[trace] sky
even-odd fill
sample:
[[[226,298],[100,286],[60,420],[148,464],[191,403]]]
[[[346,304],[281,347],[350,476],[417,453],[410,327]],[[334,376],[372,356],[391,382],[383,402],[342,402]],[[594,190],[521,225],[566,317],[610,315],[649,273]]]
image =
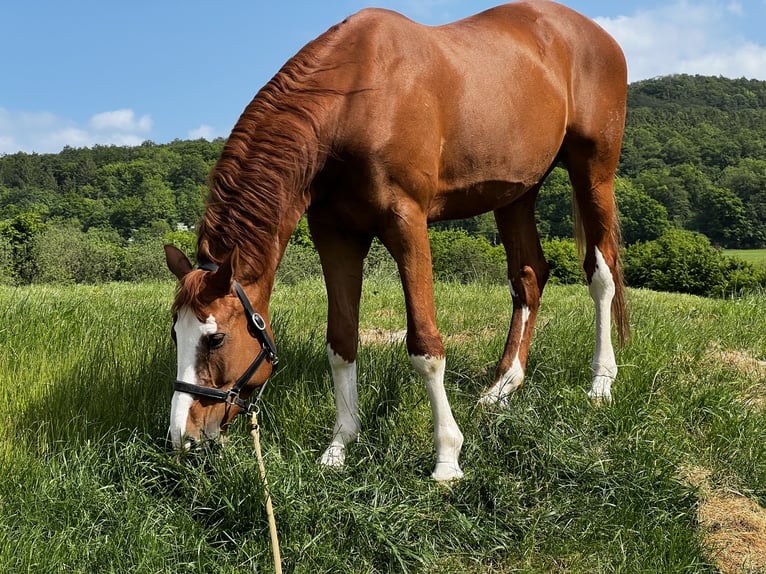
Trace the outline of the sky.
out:
[[[365,6],[377,6],[396,10],[423,24],[438,25],[473,14],[497,4],[498,0],[139,0],[117,2],[106,0],[4,0],[0,25],[0,154],[59,152],[64,146],[137,145],[147,140],[159,143],[188,139],[226,137],[247,103],[293,53],[334,24]],[[567,5],[595,20],[618,40],[627,56],[630,82],[669,74],[682,73],[766,80],[766,0],[565,0]]]

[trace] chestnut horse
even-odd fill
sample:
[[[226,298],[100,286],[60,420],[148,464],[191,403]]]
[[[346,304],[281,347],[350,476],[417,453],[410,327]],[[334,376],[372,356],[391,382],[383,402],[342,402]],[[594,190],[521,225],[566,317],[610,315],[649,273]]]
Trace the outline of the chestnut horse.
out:
[[[607,400],[617,371],[609,327],[613,312],[621,339],[628,333],[618,252],[619,231],[612,189],[624,126],[627,81],[624,57],[615,41],[592,21],[563,6],[544,0],[529,0],[500,6],[446,26],[426,27],[388,10],[366,9],[335,26],[300,50],[251,101],[237,122],[211,175],[206,211],[198,227],[197,270],[176,248],[166,247],[167,265],[181,281],[173,307],[178,372],[171,410],[170,435],[176,448],[219,435],[248,403],[244,400],[271,375],[274,358],[268,311],[276,271],[293,230],[305,212],[321,261],[328,297],[327,352],[334,382],[336,415],[331,441],[320,460],[327,466],[343,465],[346,445],[360,433],[357,391],[358,322],[363,263],[374,237],[380,238],[398,265],[406,303],[408,353],[415,371],[424,379],[432,409],[436,458],[433,479],[446,480],[462,477],[458,459],[464,437],[454,420],[444,387],[445,352],[435,319],[428,222],[493,212],[505,250],[513,310],[506,344],[493,383],[480,402],[505,405],[510,393],[521,386],[541,295],[549,273],[535,225],[534,204],[543,180],[558,162],[567,168],[573,188],[576,226],[589,288],[596,310],[596,336],[590,397]]]

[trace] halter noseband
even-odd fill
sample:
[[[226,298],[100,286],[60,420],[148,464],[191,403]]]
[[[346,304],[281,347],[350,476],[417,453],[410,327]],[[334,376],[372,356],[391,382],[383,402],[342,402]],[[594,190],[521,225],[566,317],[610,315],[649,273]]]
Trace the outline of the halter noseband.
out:
[[[239,397],[244,387],[260,366],[264,360],[268,360],[275,367],[278,363],[275,343],[267,332],[265,322],[261,315],[255,311],[240,284],[235,280],[233,286],[238,297],[244,308],[249,334],[260,342],[261,349],[244,373],[238,378],[232,388],[227,391],[209,387],[205,387],[178,380],[174,381],[174,390],[223,402],[229,405],[238,407],[241,414],[250,415],[255,408],[265,389],[268,378],[261,386],[255,401],[248,401]],[[198,268],[207,271],[213,272],[219,269],[217,265],[209,261],[203,261],[198,264]]]

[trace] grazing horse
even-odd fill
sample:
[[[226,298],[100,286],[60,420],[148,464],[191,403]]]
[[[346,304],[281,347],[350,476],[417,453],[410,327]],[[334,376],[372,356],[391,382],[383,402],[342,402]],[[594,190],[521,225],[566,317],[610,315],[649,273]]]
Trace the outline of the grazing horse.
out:
[[[426,27],[388,10],[366,9],[344,20],[301,49],[257,94],[239,118],[210,177],[206,210],[198,228],[197,269],[176,248],[166,247],[167,264],[180,281],[173,308],[178,371],[171,409],[170,435],[176,448],[219,435],[240,411],[248,409],[248,395],[269,377],[276,356],[267,313],[276,271],[297,222],[305,212],[325,277],[328,302],[327,352],[334,382],[336,415],[331,441],[321,458],[323,465],[342,466],[346,447],[360,432],[357,390],[358,322],[363,263],[374,237],[379,238],[397,262],[405,297],[407,322],[406,345],[413,368],[424,379],[432,409],[436,458],[433,479],[446,480],[462,477],[458,459],[464,437],[454,420],[444,387],[445,352],[435,319],[428,222],[493,212],[505,250],[513,310],[506,344],[493,383],[480,402],[505,405],[510,393],[521,386],[538,309],[548,272],[535,224],[534,205],[541,183],[558,162],[567,168],[573,188],[577,236],[596,313],[596,337],[590,397],[608,400],[617,369],[609,330],[612,312],[621,338],[628,332],[618,251],[619,233],[612,187],[624,128],[627,82],[624,56],[615,41],[594,22],[559,4],[543,0],[529,0],[500,6],[445,26]]]

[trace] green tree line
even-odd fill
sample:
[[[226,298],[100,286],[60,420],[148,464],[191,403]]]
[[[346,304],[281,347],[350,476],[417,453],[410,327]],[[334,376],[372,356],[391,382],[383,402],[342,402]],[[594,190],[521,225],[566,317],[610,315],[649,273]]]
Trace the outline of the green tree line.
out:
[[[57,280],[66,282],[140,279],[164,274],[159,245],[169,241],[193,251],[193,228],[203,212],[208,172],[220,155],[224,140],[175,141],[161,146],[148,141],[138,147],[98,146],[91,148],[66,148],[58,154],[11,154],[0,157],[0,281],[19,283]],[[766,244],[766,81],[680,75],[642,81],[629,85],[627,122],[616,187],[625,243],[628,249],[669,237],[680,243],[700,241],[718,248],[759,248]],[[463,280],[470,277],[504,275],[503,258],[491,213],[471,219],[436,224],[432,237],[436,276]],[[572,281],[569,257],[573,247],[561,239],[572,237],[571,190],[566,172],[558,167],[548,178],[537,201],[538,226],[553,264],[555,280]],[[449,257],[441,257],[439,249],[449,244]],[[298,239],[293,250],[296,255],[306,241]],[[473,268],[454,266],[459,260],[469,261]],[[438,262],[450,260],[453,267],[441,269]],[[487,255],[477,264],[475,248]],[[684,229],[689,235],[671,234]]]

